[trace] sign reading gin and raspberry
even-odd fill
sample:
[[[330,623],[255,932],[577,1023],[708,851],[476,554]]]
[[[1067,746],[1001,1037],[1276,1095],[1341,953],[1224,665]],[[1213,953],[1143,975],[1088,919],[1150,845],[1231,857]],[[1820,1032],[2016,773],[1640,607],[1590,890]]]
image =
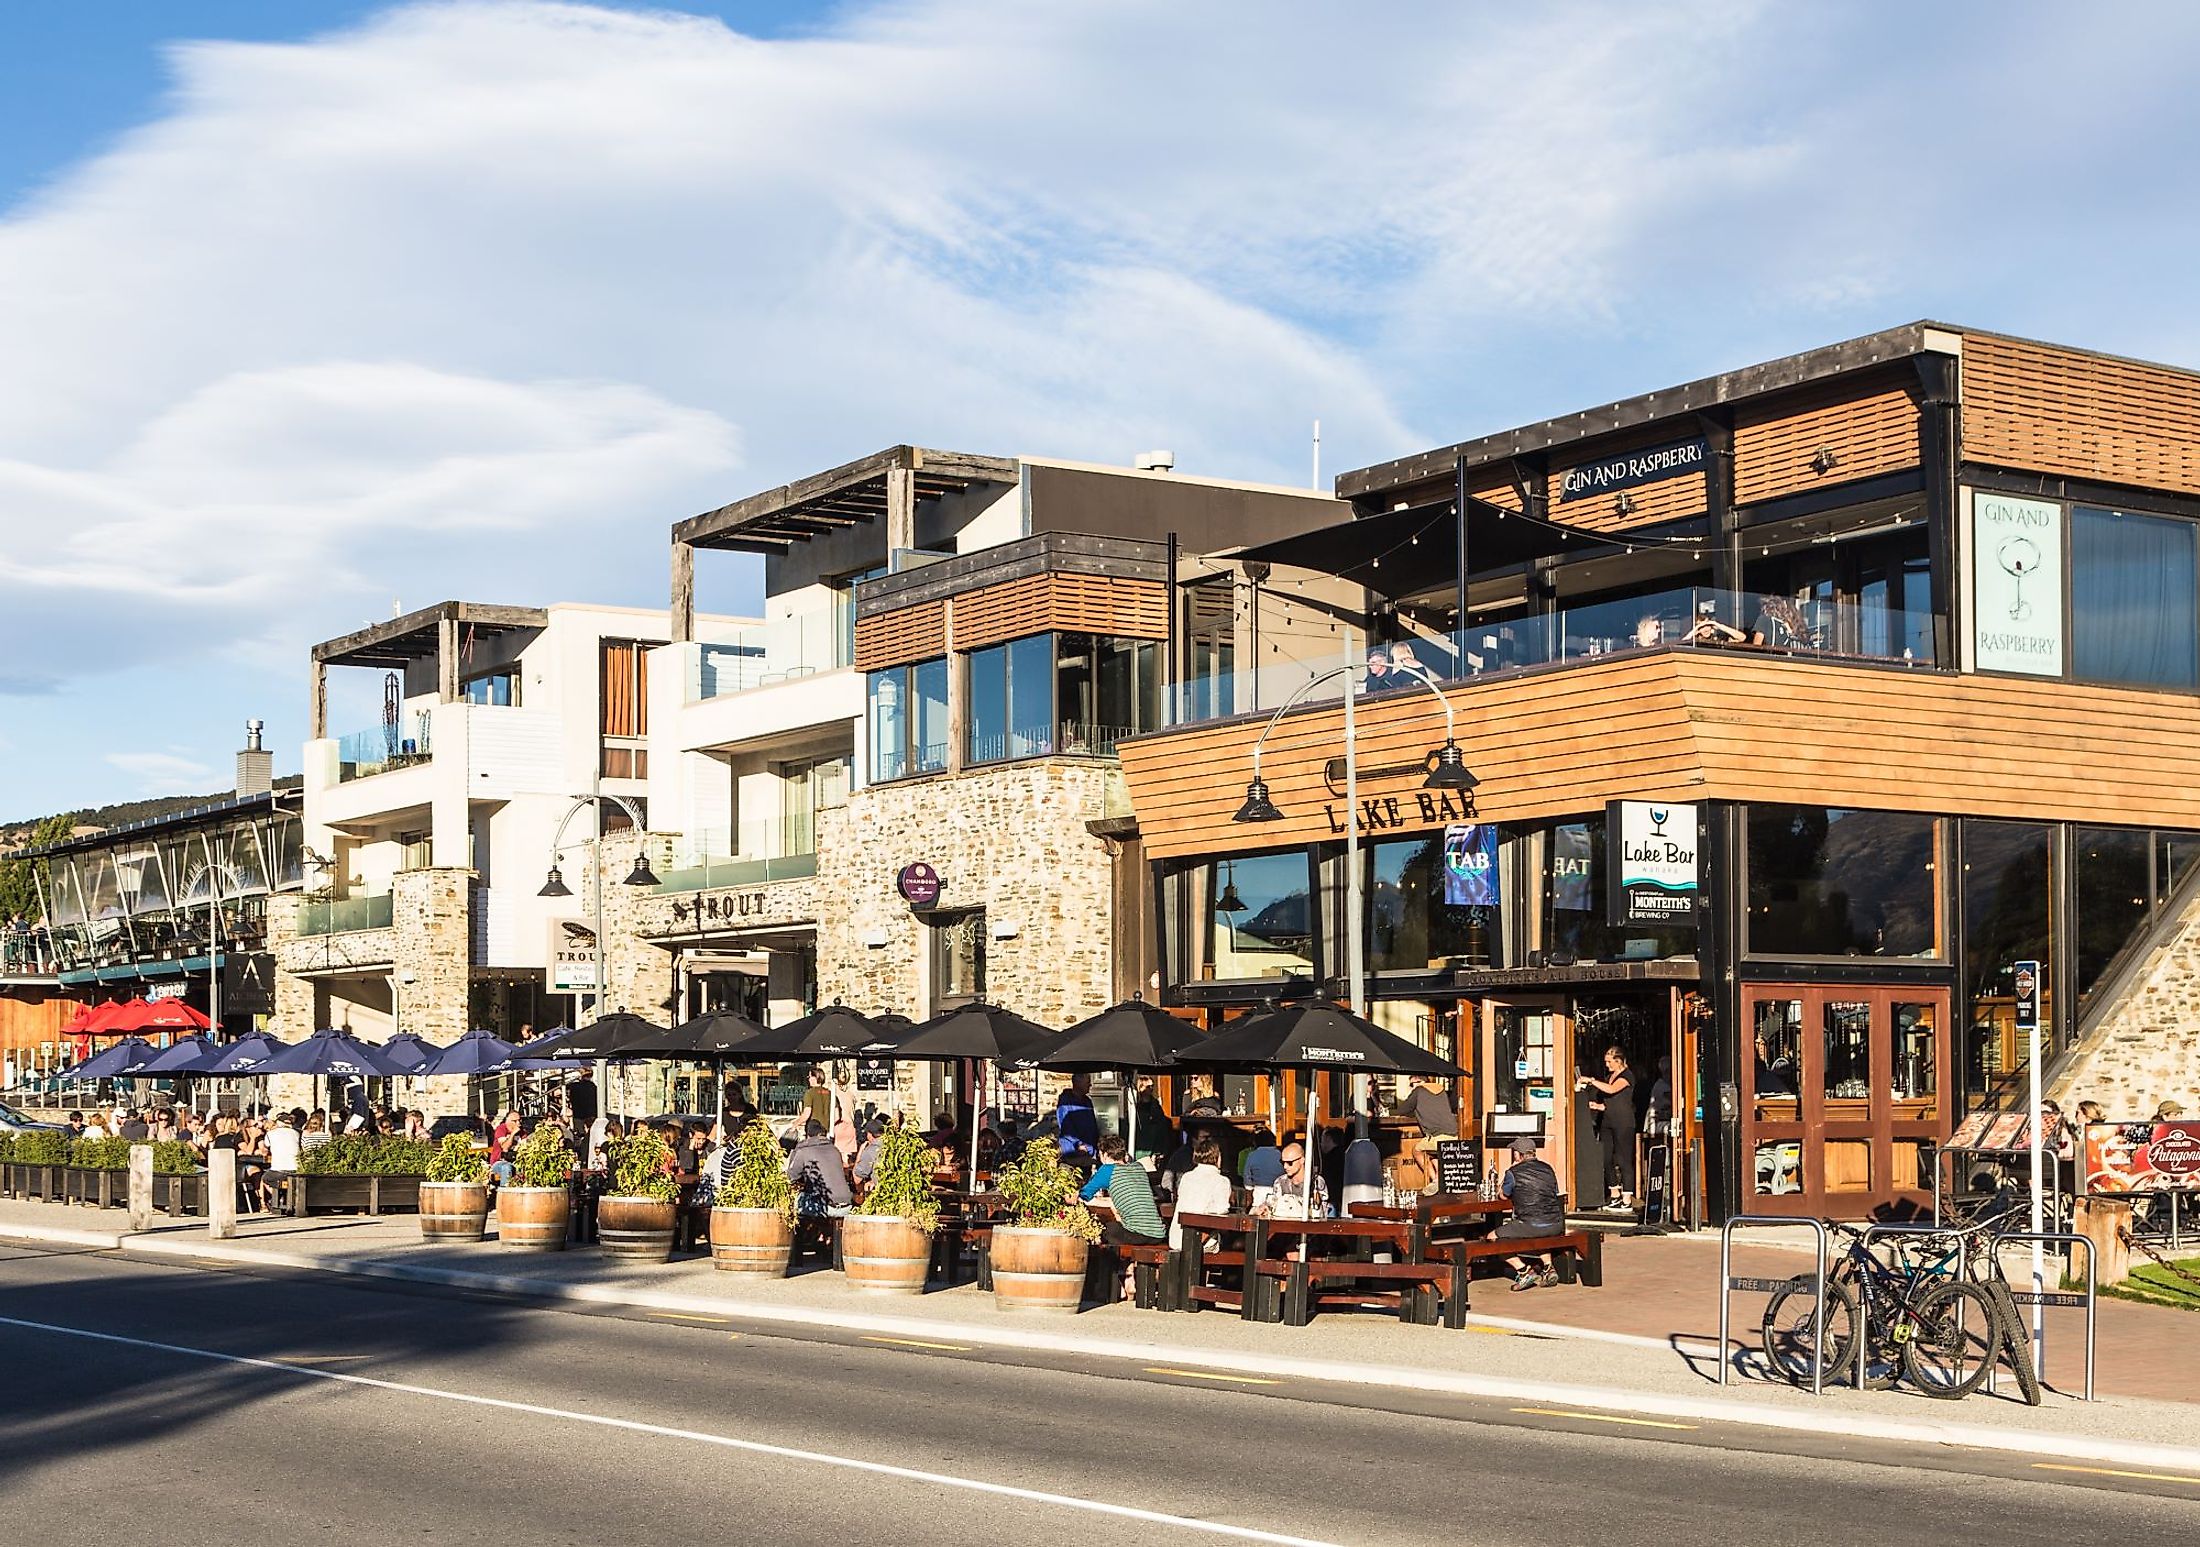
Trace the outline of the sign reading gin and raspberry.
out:
[[[1971,547],[1973,662],[1978,670],[2057,676],[2063,673],[2063,507],[2058,503],[1973,491]]]
[[[1695,928],[1699,889],[1698,807],[1658,802],[1613,802],[1608,807],[1607,818],[1610,921],[1616,926],[1651,925],[1680,928]]]

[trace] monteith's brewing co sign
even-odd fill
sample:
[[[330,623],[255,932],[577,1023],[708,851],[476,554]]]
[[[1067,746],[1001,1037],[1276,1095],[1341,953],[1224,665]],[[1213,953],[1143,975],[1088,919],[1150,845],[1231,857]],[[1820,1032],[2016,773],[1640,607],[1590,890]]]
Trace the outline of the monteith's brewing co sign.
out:
[[[1611,493],[1666,479],[1704,470],[1708,462],[1708,442],[1702,437],[1613,456],[1563,470],[1559,476],[1559,498],[1561,503]]]
[[[1668,927],[1695,927],[1699,889],[1698,808],[1692,805],[1651,802],[1613,802],[1608,809],[1608,834],[1616,836],[1616,852],[1608,853],[1608,870],[1611,877],[1610,920],[1617,926],[1652,924]]]
[[[2063,507],[2056,503],[1974,491],[1972,498],[1971,556],[1974,665],[1982,670],[2058,676],[2063,672]]]

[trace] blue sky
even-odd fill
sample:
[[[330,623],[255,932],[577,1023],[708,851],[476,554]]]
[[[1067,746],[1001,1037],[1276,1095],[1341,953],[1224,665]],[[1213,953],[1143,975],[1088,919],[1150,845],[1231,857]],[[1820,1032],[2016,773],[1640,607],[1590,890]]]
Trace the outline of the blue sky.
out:
[[[2191,284],[2200,10],[2186,5],[1577,3],[1516,7],[1238,0],[1040,6],[997,0],[647,8],[502,0],[106,0],[0,5],[0,466],[0,820],[145,794],[220,789],[245,717],[265,718],[281,769],[296,768],[310,642],[434,600],[661,602],[674,519],[896,441],[1113,461],[1168,445],[1186,472],[1303,482],[1309,420],[1322,419],[1328,469],[1363,464],[1926,316],[2200,365]],[[753,573],[716,555],[700,575],[706,607],[751,603]],[[371,719],[372,683],[339,687],[337,729]]]

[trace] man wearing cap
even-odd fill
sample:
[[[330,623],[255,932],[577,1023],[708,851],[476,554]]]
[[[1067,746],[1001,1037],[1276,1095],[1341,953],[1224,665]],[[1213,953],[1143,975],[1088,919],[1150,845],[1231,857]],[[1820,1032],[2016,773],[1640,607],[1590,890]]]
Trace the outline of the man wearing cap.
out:
[[[1511,1162],[1501,1178],[1501,1193],[1511,1204],[1512,1218],[1495,1230],[1492,1239],[1533,1239],[1565,1233],[1564,1199],[1557,1176],[1549,1164],[1539,1157],[1537,1140],[1526,1136],[1514,1137],[1509,1147]],[[1556,1271],[1537,1256],[1507,1259],[1516,1276],[1512,1289],[1517,1292],[1558,1283]]]

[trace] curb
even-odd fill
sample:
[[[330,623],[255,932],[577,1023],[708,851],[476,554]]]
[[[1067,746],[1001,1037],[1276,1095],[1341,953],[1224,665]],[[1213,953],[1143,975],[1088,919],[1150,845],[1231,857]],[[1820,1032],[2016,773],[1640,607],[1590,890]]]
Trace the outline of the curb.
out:
[[[778,1325],[820,1328],[1140,1363],[1192,1363],[1211,1370],[1483,1398],[1567,1405],[1622,1414],[1725,1423],[1825,1436],[1976,1449],[2018,1455],[2200,1472],[2200,1449],[2040,1431],[2007,1430],[1951,1423],[1884,1419],[1707,1397],[1675,1395],[1067,1334],[841,1310],[801,1308],[612,1286],[563,1284],[515,1275],[369,1260],[341,1261],[192,1239],[114,1236],[85,1231],[0,1224],[0,1239],[99,1247],[141,1258],[302,1271],[485,1292],[536,1300],[720,1316]],[[1547,1330],[1540,1323],[1512,1322],[1519,1329]]]

